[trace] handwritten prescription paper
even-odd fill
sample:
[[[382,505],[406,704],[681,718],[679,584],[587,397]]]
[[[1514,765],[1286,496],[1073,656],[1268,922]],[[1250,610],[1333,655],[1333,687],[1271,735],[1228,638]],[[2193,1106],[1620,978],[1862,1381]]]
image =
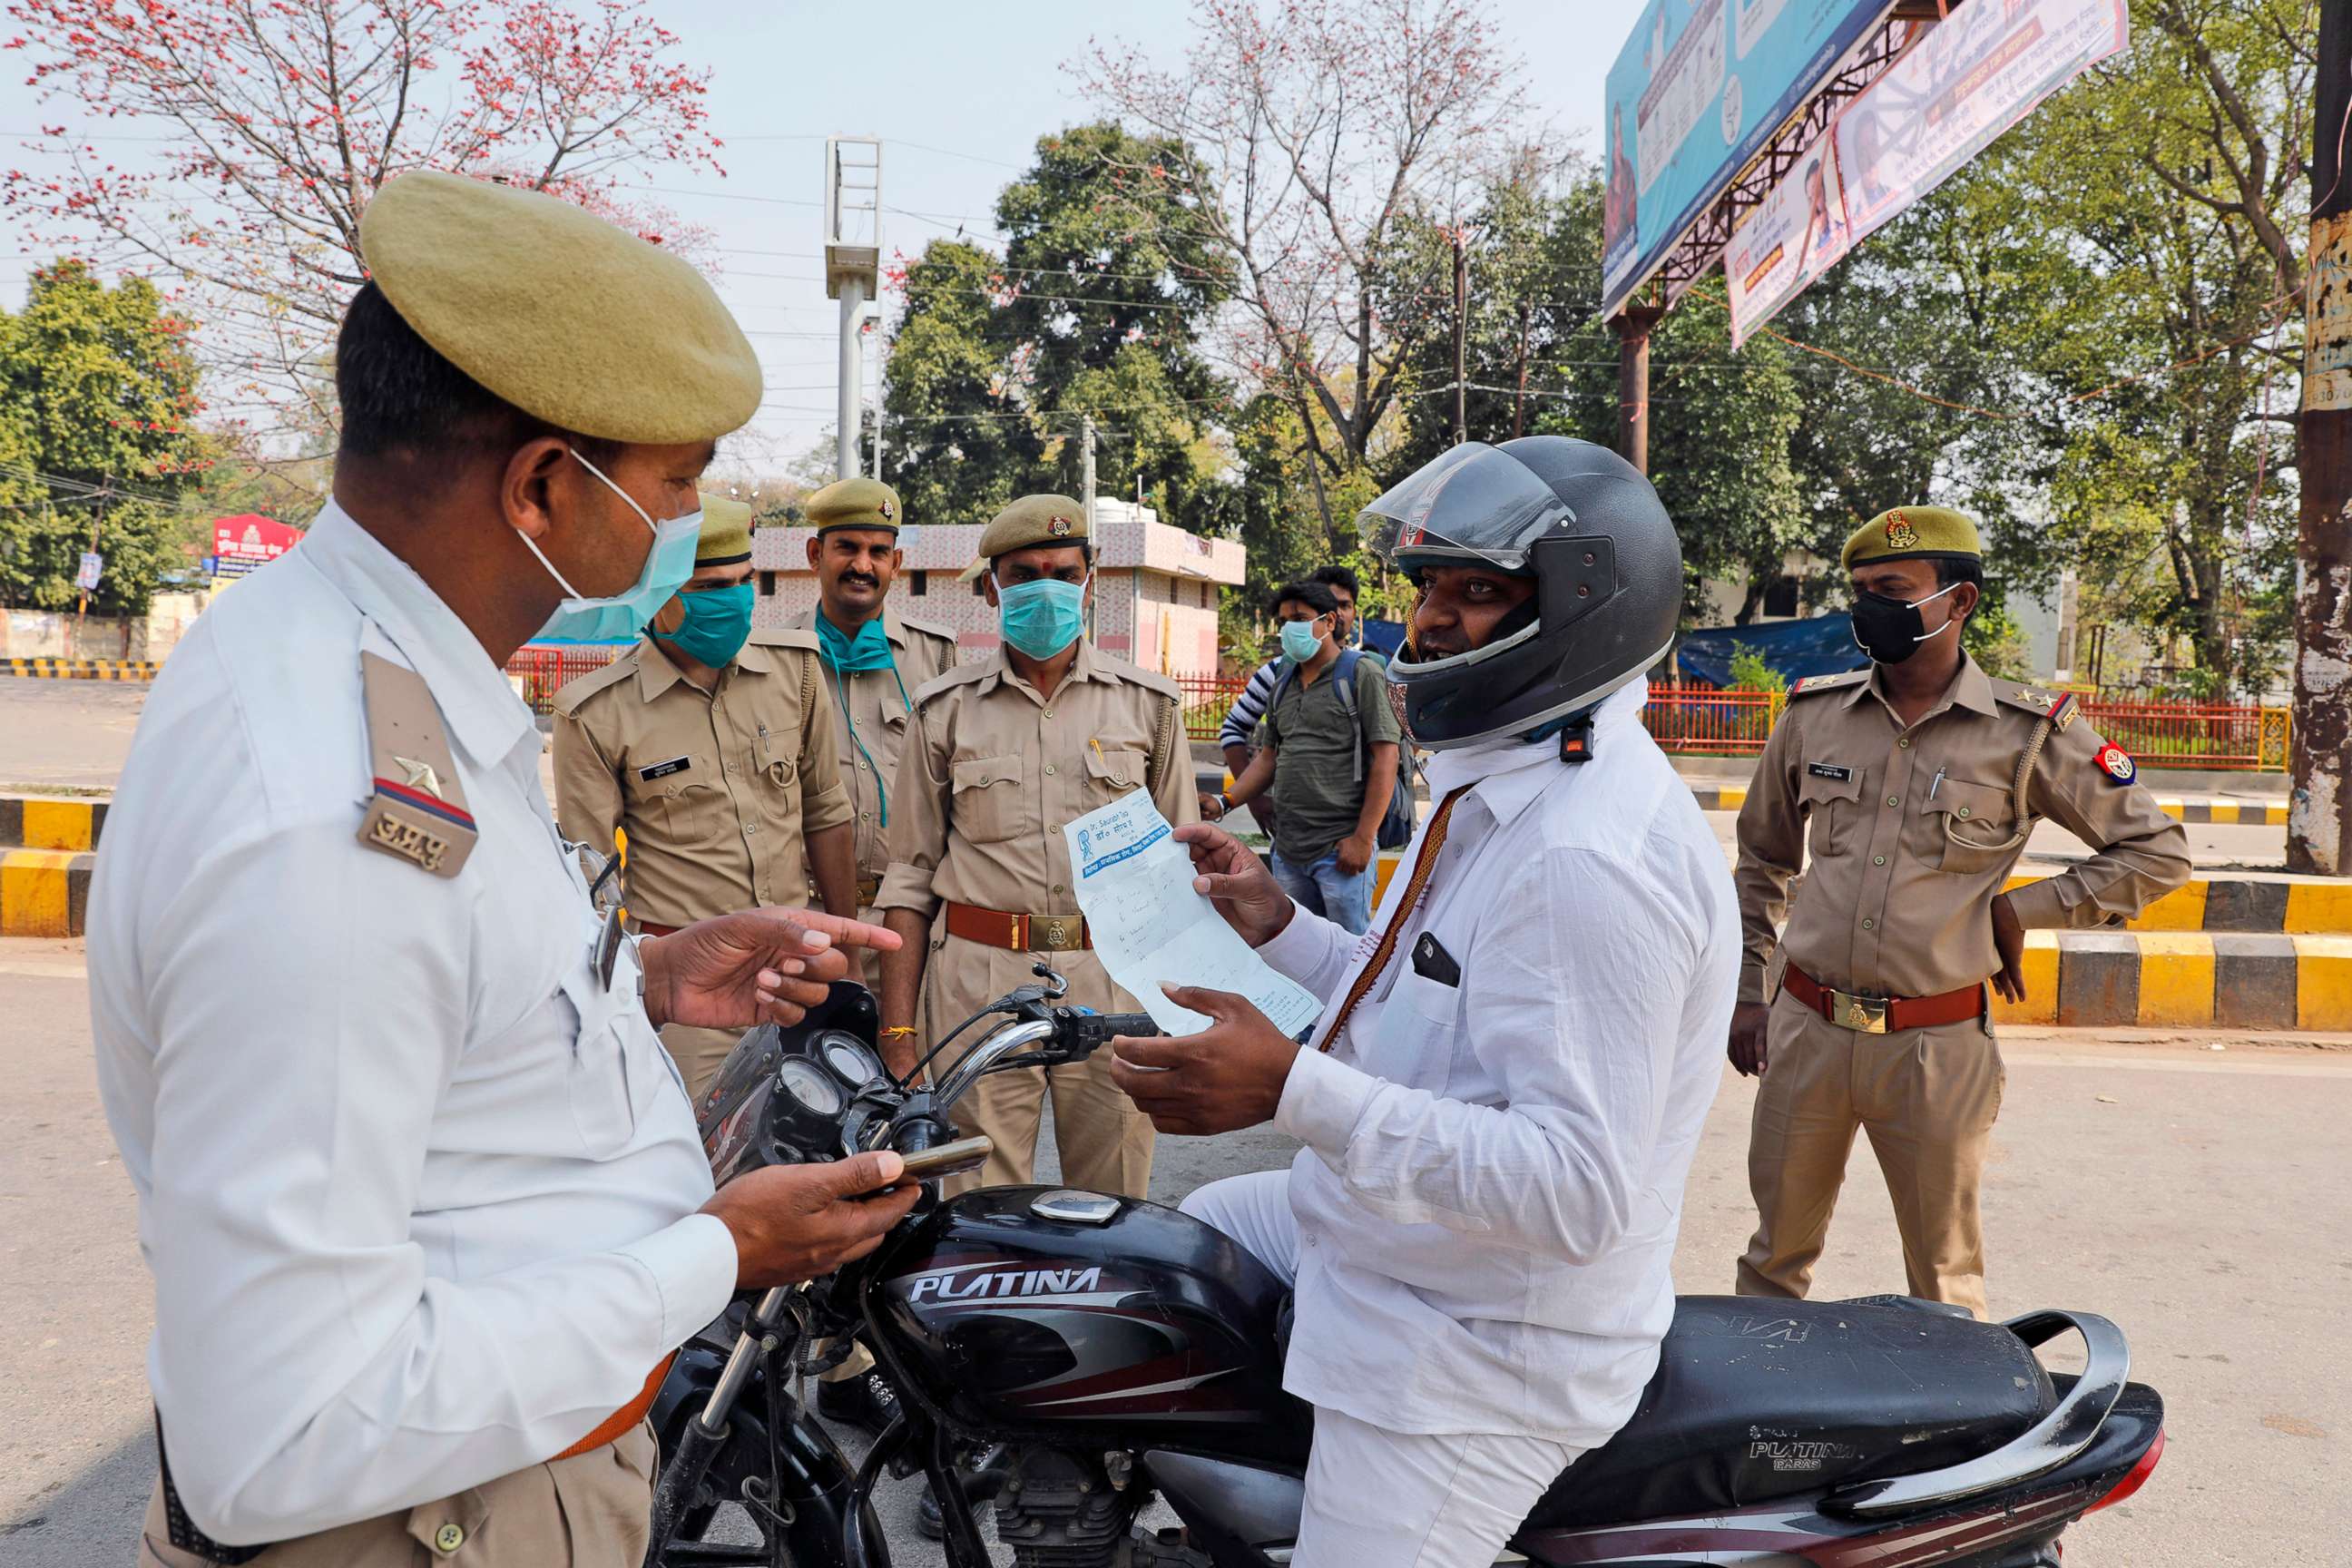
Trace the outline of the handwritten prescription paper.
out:
[[[1065,826],[1078,902],[1097,954],[1115,981],[1134,995],[1169,1035],[1186,1036],[1206,1027],[1211,1019],[1170,1002],[1160,989],[1161,982],[1226,991],[1246,997],[1282,1031],[1294,1037],[1316,1022],[1322,1005],[1307,990],[1274,971],[1234,931],[1208,898],[1193,890],[1191,856],[1144,790],[1138,790]]]

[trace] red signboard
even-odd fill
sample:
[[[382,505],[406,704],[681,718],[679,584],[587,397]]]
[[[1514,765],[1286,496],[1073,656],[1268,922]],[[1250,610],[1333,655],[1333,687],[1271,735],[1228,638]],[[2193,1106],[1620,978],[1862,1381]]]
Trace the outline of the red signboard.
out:
[[[275,558],[294,548],[301,541],[301,531],[254,513],[216,519],[214,524],[213,553],[226,562],[234,560],[255,565]]]

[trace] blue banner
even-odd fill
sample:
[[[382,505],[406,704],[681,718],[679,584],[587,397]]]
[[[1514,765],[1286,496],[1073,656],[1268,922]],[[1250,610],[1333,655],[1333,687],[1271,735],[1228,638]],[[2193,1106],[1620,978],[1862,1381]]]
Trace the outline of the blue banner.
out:
[[[1760,656],[1768,666],[1792,683],[1804,677],[1839,673],[1863,667],[1868,660],[1853,642],[1850,614],[1838,612],[1804,619],[1764,623],[1754,626],[1708,628],[1685,634],[1675,654],[1678,675],[1727,688],[1731,683],[1731,661],[1737,648],[1744,647]]]
[[[1607,78],[1604,121],[1604,313],[1614,314],[1706,206],[1815,90],[1844,55],[1892,8],[1889,0],[1652,0]]]

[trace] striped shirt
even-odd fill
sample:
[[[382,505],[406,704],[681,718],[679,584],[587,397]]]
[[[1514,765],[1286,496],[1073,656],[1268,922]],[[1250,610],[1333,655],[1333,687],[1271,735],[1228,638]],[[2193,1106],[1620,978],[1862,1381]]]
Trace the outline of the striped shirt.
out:
[[[1253,673],[1240,696],[1234,701],[1217,736],[1220,747],[1252,744],[1255,731],[1261,721],[1286,662],[1278,657],[1264,664]]]

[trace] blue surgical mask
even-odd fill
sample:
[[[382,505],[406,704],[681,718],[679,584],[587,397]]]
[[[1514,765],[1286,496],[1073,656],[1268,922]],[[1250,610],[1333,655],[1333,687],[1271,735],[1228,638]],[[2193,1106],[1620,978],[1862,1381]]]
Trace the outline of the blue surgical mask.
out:
[[[1040,579],[1010,585],[997,583],[1002,634],[1010,646],[1032,658],[1048,658],[1066,649],[1083,634],[1086,583],[1068,583],[1055,579]]]
[[[1312,660],[1320,650],[1322,640],[1314,630],[1315,621],[1294,621],[1283,623],[1280,631],[1280,643],[1283,655],[1294,665],[1302,665]]]
[[[531,641],[593,644],[635,640],[653,616],[692,574],[702,518],[700,510],[656,523],[638,503],[594,465],[574,451],[571,454],[628,505],[654,533],[654,542],[646,556],[636,584],[618,595],[595,599],[580,595],[551,564],[534,541],[525,534],[522,541],[568,595]]]
[[[656,634],[708,667],[718,669],[730,664],[746,641],[751,628],[755,598],[753,585],[749,582],[678,595],[685,616],[676,632]]]

